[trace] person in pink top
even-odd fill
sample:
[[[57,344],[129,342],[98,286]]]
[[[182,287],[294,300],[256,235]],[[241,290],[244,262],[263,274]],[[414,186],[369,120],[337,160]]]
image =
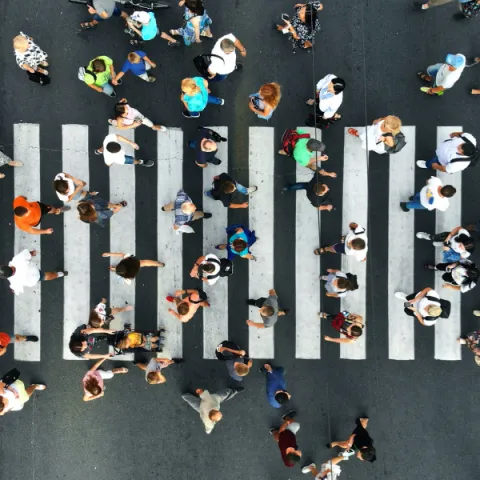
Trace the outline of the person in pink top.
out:
[[[128,368],[117,368],[110,370],[99,370],[99,368],[106,359],[106,357],[101,359],[91,367],[89,371],[85,375],[82,380],[84,391],[83,400],[87,402],[104,396],[104,380],[111,379],[116,374],[124,374],[128,372]]]

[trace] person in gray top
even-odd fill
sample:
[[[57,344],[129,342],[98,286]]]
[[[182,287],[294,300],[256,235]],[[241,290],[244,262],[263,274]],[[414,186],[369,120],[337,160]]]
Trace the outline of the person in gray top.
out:
[[[277,293],[274,289],[270,289],[268,298],[262,297],[255,300],[250,298],[247,302],[247,305],[256,306],[259,310],[260,315],[263,321],[263,323],[246,320],[248,326],[256,328],[269,328],[274,326],[278,320],[278,316],[282,316],[289,313],[289,309],[280,309],[279,306]]]
[[[82,22],[80,25],[83,30],[94,28],[101,22],[110,18],[113,16],[119,17],[120,16],[125,19],[129,18],[128,17],[127,13],[120,10],[120,9],[116,4],[115,0],[93,0],[87,4],[88,11],[93,17],[91,21]]]

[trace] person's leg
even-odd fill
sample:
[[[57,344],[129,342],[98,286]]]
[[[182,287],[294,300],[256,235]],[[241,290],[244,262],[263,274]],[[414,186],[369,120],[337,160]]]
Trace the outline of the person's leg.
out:
[[[171,202],[167,204],[162,207],[162,210],[165,211],[172,211],[174,208],[174,202]]]
[[[421,204],[420,199],[420,193],[416,193],[414,196],[413,200],[406,202],[406,207],[409,209],[427,209]]]
[[[227,401],[231,399],[239,393],[238,389],[225,388],[216,392],[216,393],[220,398],[220,403]]]
[[[439,6],[452,2],[454,0],[430,0],[425,4],[429,6],[425,7],[423,8],[429,8]]]
[[[190,393],[187,393],[182,395],[182,399],[188,403],[195,411],[199,412],[200,410],[200,405],[201,399],[197,396]]]
[[[25,335],[13,334],[15,335],[10,335],[10,342],[8,343],[14,344],[12,343],[31,342],[35,342],[39,341],[37,336],[29,335]]]
[[[165,265],[165,264],[156,260],[140,260],[140,267],[164,267]]]
[[[210,104],[214,104],[221,105],[225,102],[224,101],[223,99],[209,94],[208,97],[208,103]]]
[[[166,40],[170,43],[173,44],[177,44],[181,43],[179,42],[171,36],[162,31],[160,35],[161,38]]]
[[[150,81],[150,76],[146,72],[144,73],[136,76],[139,78],[140,78],[145,81],[148,82]]]
[[[446,271],[447,267],[448,267],[449,263],[440,263],[436,264],[435,268],[440,271]]]
[[[197,209],[194,214],[192,220],[192,222],[200,219],[204,217],[205,215],[206,214],[202,211],[198,211]]]
[[[213,78],[208,80],[210,84],[212,82],[217,82],[225,80],[228,76],[229,75],[216,74]]]
[[[435,164],[440,165],[439,161],[437,156],[435,156],[431,159],[426,161],[426,168],[431,169],[433,169],[432,165]]]
[[[253,306],[258,307],[256,308],[261,308],[266,300],[266,298],[265,297],[261,297],[258,299],[251,299],[247,300],[247,304]]]
[[[299,182],[295,183],[291,183],[284,187],[286,191],[287,190],[292,191],[303,190],[307,189],[308,185],[308,182]]]
[[[442,278],[444,281],[453,285],[457,285],[457,282],[454,280],[452,275],[451,272],[447,272],[442,275]]]
[[[42,384],[33,384],[26,388],[25,391],[29,398],[33,394],[35,390],[45,390],[46,388],[46,386]],[[21,396],[21,392],[19,392],[20,394]]]
[[[112,379],[114,375],[114,371],[112,370],[103,370],[99,369],[97,370],[102,380],[105,380]]]
[[[62,271],[58,272],[47,272],[43,273],[42,271],[40,281],[48,281],[63,277],[68,275],[68,272]],[[43,275],[43,279],[42,277]]]
[[[109,96],[113,96],[115,94],[113,86],[111,85],[107,82],[107,83],[101,86],[103,93]]]

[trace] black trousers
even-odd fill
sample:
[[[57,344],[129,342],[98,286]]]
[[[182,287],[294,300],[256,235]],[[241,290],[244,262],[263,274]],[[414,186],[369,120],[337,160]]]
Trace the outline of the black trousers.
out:
[[[456,281],[453,278],[451,272],[447,272],[446,269],[449,264],[450,263],[440,263],[436,265],[437,270],[446,272],[442,275],[442,279],[445,281],[454,285],[457,285]]]
[[[268,300],[264,297],[260,297],[260,298],[256,300],[250,299],[247,302],[248,305],[255,306],[258,308],[261,308],[266,300]]]

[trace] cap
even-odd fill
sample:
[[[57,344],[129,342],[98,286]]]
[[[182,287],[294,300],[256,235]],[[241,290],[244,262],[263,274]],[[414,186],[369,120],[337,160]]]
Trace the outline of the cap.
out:
[[[150,16],[148,12],[142,11],[136,11],[130,16],[132,20],[137,21],[143,24],[148,24],[150,20]]]
[[[461,54],[447,54],[446,59],[446,63],[456,68],[459,68],[465,65],[465,57]]]

